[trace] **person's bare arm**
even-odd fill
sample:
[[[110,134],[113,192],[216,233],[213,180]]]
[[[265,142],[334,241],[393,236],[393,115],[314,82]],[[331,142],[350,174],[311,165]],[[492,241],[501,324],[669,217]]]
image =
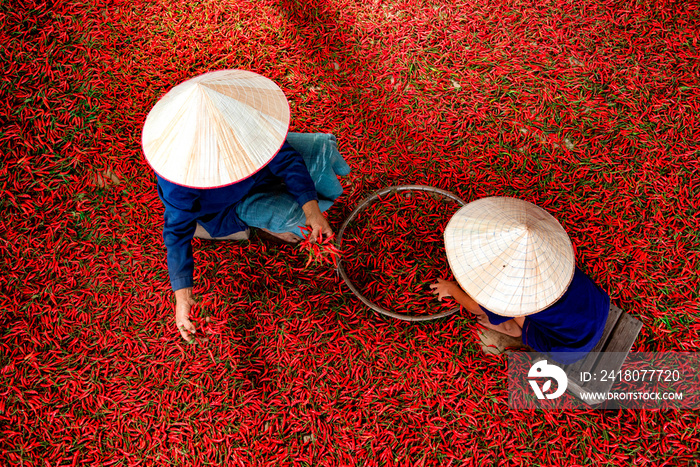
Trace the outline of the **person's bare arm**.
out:
[[[438,279],[437,283],[430,286],[433,290],[433,294],[438,295],[438,300],[442,300],[442,298],[451,296],[461,305],[465,307],[468,311],[477,316],[477,321],[483,326],[509,335],[515,337],[519,337],[522,333],[522,329],[525,317],[515,317],[511,320],[495,325],[491,324],[488,318],[479,305],[455,282]]]
[[[437,283],[430,285],[430,288],[433,289],[433,294],[438,295],[438,300],[442,302],[442,298],[449,297],[453,297],[458,303],[466,308],[470,313],[477,315],[485,315],[485,314],[478,304],[465,292],[461,288],[456,282],[439,279]]]

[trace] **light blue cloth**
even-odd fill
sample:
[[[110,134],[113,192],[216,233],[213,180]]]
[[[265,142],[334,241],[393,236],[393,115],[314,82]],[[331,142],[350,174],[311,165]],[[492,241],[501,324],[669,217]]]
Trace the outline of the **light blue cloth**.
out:
[[[349,174],[351,169],[338,151],[336,137],[331,134],[315,133],[317,134],[289,133],[286,141],[302,156],[317,191],[319,207],[322,212],[326,211],[344,191],[337,177]],[[236,214],[250,227],[264,228],[276,233],[289,232],[302,236],[301,227],[305,226],[306,218],[302,208],[285,188],[284,183],[280,182],[261,187],[241,201],[236,208]]]

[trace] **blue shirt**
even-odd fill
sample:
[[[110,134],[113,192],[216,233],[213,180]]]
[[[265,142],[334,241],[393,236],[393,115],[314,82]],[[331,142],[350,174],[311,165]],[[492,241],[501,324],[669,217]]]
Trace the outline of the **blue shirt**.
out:
[[[158,194],[165,207],[163,236],[167,251],[168,270],[173,291],[193,286],[194,265],[191,242],[198,222],[213,237],[223,237],[246,229],[247,225],[237,216],[235,209],[242,199],[251,194],[263,192],[283,182],[286,189],[301,206],[312,200],[318,200],[315,186],[301,155],[285,141],[281,149],[267,165],[248,178],[234,184],[219,188],[205,189],[189,188],[169,182],[156,174]]]
[[[610,305],[610,297],[577,267],[570,285],[562,297],[551,306],[539,312],[526,316],[523,325],[523,343],[542,353],[563,352],[557,356],[556,360],[565,360],[558,363],[569,364],[581,359],[597,344],[601,337],[606,323]],[[490,322],[495,325],[508,321],[513,318],[495,314],[483,308]]]

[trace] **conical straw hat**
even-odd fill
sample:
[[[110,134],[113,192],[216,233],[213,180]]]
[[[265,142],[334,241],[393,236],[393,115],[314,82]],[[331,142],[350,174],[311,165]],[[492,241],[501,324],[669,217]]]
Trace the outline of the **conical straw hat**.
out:
[[[557,220],[543,209],[526,201],[505,197],[491,197],[477,200],[466,205],[454,214],[447,226],[444,235],[446,252],[450,266],[458,283],[477,303],[490,311],[503,316],[521,316],[538,312],[555,303],[567,289],[573,277],[575,265],[573,247],[567,234]]]
[[[290,118],[289,106],[282,90],[272,81],[253,72],[242,70],[222,70],[204,74],[189,80],[175,87],[159,100],[149,113],[143,128],[142,143],[145,156],[154,171],[167,180],[180,185],[197,188],[211,188],[229,185],[247,178],[265,166],[280,149],[286,137]]]

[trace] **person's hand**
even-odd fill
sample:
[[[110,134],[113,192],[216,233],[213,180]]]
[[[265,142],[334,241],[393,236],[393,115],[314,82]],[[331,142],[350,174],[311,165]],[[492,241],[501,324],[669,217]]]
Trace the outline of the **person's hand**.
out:
[[[313,200],[306,203],[302,208],[306,216],[306,225],[312,229],[310,237],[314,241],[318,240],[319,233],[323,233],[323,235],[330,236],[333,232],[325,217],[319,208],[317,201]]]
[[[175,291],[176,303],[176,311],[175,315],[176,325],[183,339],[188,342],[192,342],[192,336],[196,331],[196,329],[189,319],[191,308],[195,303],[192,292],[192,288],[186,288]]]
[[[454,288],[459,286],[455,282],[451,281],[447,281],[442,279],[438,279],[438,282],[430,285],[433,294],[438,296],[439,301],[446,297],[450,297],[454,296]]]

